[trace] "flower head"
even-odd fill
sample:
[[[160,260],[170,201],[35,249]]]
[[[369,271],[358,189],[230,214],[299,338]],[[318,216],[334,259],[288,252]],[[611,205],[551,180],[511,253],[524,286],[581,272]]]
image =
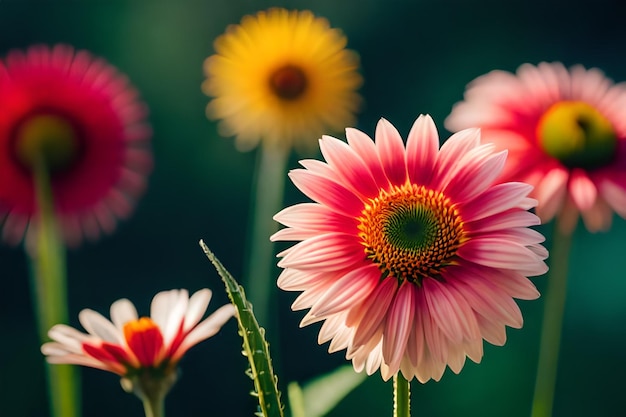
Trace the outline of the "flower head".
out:
[[[204,320],[200,321],[206,310],[212,294],[209,289],[201,289],[189,297],[187,290],[175,290],[160,292],[152,299],[150,317],[139,317],[133,304],[128,299],[122,299],[113,303],[110,310],[111,321],[91,309],[82,310],[79,315],[80,322],[88,333],[83,333],[67,325],[59,324],[50,329],[49,336],[53,341],[43,345],[41,350],[47,357],[48,362],[60,364],[76,364],[106,370],[127,378],[132,378],[146,372],[165,377],[173,374],[179,361],[188,349],[200,342],[214,335],[234,313],[234,307],[230,304],[224,305]]]
[[[346,39],[339,30],[330,28],[327,19],[316,17],[309,11],[290,11],[278,8],[273,8],[251,16],[245,16],[239,25],[230,26],[214,43],[216,54],[206,60],[204,67],[207,78],[202,87],[206,94],[214,97],[206,109],[209,117],[223,120],[220,125],[224,136],[236,136],[236,146],[243,150],[254,148],[261,140],[272,146],[310,148],[326,129],[339,130],[352,121],[361,98],[355,91],[363,81],[357,72],[358,58],[353,52],[345,49]]]
[[[580,213],[588,230],[592,232],[609,229],[613,211],[626,218],[626,84],[615,85],[597,69],[586,69],[581,66],[575,66],[568,70],[561,63],[541,63],[537,66],[526,64],[519,67],[516,74],[500,71],[493,71],[474,80],[467,88],[464,101],[455,105],[446,122],[446,127],[453,131],[471,127],[481,127],[483,142],[494,142],[499,149],[509,149],[509,158],[501,179],[505,181],[524,181],[535,186],[532,196],[538,200],[537,213],[544,223],[558,216],[563,232],[572,233]]]
[[[36,229],[37,200],[35,194],[34,173],[36,164],[43,164],[50,179],[55,208],[60,226],[67,243],[78,244],[83,237],[96,238],[102,232],[112,232],[118,218],[125,218],[130,214],[135,201],[143,191],[152,163],[148,142],[151,130],[145,121],[146,109],[125,77],[104,61],[93,57],[88,51],[75,51],[68,45],[45,46],[37,44],[24,51],[12,50],[0,64],[0,179],[0,226],[3,239],[11,243],[19,243],[27,232]]]
[[[294,240],[301,241],[280,254],[279,266],[284,267],[277,284],[284,290],[303,291],[292,306],[294,310],[310,308],[301,325],[324,320],[319,336],[320,344],[331,340],[329,351],[345,349],[356,370],[371,374],[379,368],[385,380],[399,371],[409,380],[415,377],[422,382],[440,379],[447,365],[457,374],[463,366],[466,356],[477,362],[481,361],[483,339],[497,345],[505,344],[505,326],[522,327],[522,316],[513,298],[534,299],[539,294],[526,276],[545,274],[547,252],[541,244],[543,236],[527,227],[539,223],[539,219],[527,210],[537,202],[527,197],[532,187],[519,183],[492,184],[505,163],[506,152],[493,153],[494,145],[479,145],[479,130],[466,130],[453,135],[440,149],[435,125],[429,116],[420,116],[412,127],[405,146],[397,130],[383,118],[377,125],[375,144],[366,134],[354,129],[346,129],[347,143],[325,135],[319,142],[326,163],[314,160],[300,161],[305,169],[296,169],[289,174],[296,186],[316,202],[297,204],[278,213],[274,218],[288,227],[271,236],[273,240]]]

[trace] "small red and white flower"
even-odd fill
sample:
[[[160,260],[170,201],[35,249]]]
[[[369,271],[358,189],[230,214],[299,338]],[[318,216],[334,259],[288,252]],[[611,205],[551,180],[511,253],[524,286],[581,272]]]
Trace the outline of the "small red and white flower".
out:
[[[75,246],[85,238],[96,239],[102,232],[109,233],[115,229],[117,219],[129,217],[135,203],[146,187],[146,179],[152,168],[152,157],[149,142],[151,130],[146,121],[147,109],[125,76],[103,60],[83,50],[76,51],[69,45],[46,46],[37,44],[24,51],[12,49],[0,63],[0,231],[4,241],[13,244],[20,243],[25,235],[33,235],[37,228],[38,200],[36,194],[38,172],[49,179],[56,216],[66,243]]]
[[[272,236],[272,240],[302,241],[279,254],[279,266],[285,269],[278,279],[278,287],[290,291],[303,291],[291,307],[295,310],[311,308],[302,321],[302,326],[323,320],[318,339],[320,344],[330,340],[329,352],[347,349],[346,358],[352,360],[355,370],[372,374],[379,368],[385,381],[400,371],[409,380],[415,377],[422,382],[441,379],[447,364],[456,374],[461,371],[467,357],[478,363],[483,355],[483,339],[495,345],[504,345],[506,338],[505,326],[520,328],[524,319],[513,298],[533,299],[540,295],[527,276],[540,275],[548,271],[544,261],[548,254],[542,244],[544,237],[528,227],[539,223],[539,219],[529,211],[537,202],[527,197],[532,187],[521,183],[493,184],[506,161],[506,152],[494,153],[494,145],[480,145],[480,130],[468,129],[452,136],[440,148],[437,130],[430,116],[420,116],[412,127],[405,145],[398,131],[384,118],[378,123],[375,142],[360,130],[346,129],[347,143],[325,135],[319,142],[325,162],[314,160],[300,161],[304,168],[291,171],[289,175],[296,186],[315,202],[297,204],[278,213],[274,218],[287,227]]]
[[[235,313],[235,308],[231,303],[223,306],[201,322],[213,293],[207,288],[195,292],[190,298],[187,289],[160,292],[152,299],[150,317],[139,317],[133,304],[128,299],[121,299],[113,303],[110,310],[111,320],[107,319],[97,312],[89,309],[82,310],[79,314],[79,320],[88,333],[86,334],[64,324],[58,324],[51,328],[48,334],[53,341],[44,344],[41,349],[50,364],[76,364],[109,371],[124,377],[130,377],[138,374],[145,370],[153,370],[162,371],[164,375],[171,374],[184,354],[193,346],[217,333],[220,329]]]
[[[452,131],[478,126],[482,132],[482,141],[496,144],[497,149],[508,149],[510,155],[500,180],[527,182],[535,187],[531,195],[538,200],[536,211],[544,223],[558,217],[560,230],[568,234],[573,232],[580,214],[589,232],[606,230],[611,226],[613,212],[626,219],[626,83],[615,84],[598,69],[586,69],[579,65],[567,69],[560,63],[543,63],[537,66],[522,64],[515,74],[497,70],[477,78],[468,85],[463,101],[455,105],[445,123],[447,128]]]

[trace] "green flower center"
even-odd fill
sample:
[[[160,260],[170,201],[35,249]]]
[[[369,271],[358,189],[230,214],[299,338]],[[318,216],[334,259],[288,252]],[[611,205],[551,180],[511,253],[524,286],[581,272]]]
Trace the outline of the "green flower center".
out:
[[[52,173],[63,171],[71,167],[78,157],[80,152],[81,142],[75,128],[68,120],[61,116],[49,114],[35,114],[25,119],[16,130],[14,144],[14,153],[17,160],[28,170],[33,170],[40,157],[47,168]]]
[[[280,98],[284,100],[294,100],[302,96],[306,90],[308,85],[308,81],[306,75],[302,69],[293,65],[285,65],[275,70],[270,76],[269,83],[271,91]]]
[[[558,160],[564,165],[569,168],[595,169],[606,165],[613,161],[616,153],[617,139],[615,131],[610,121],[595,108],[586,103],[578,101],[563,101],[554,104],[543,114],[537,127],[537,137],[540,145],[545,152]]]
[[[384,190],[366,205],[359,220],[359,236],[362,240],[366,257],[376,264],[381,271],[383,279],[389,276],[402,281],[407,280],[420,286],[423,279],[429,277],[438,279],[444,267],[455,263],[456,251],[465,239],[462,220],[453,204],[442,193],[411,184],[407,184],[401,187],[395,187],[390,193]]]

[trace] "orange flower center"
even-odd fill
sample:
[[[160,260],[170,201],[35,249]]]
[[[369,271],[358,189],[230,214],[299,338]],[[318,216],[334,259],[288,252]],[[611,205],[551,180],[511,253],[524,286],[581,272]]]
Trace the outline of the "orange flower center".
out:
[[[545,152],[558,160],[568,168],[575,168],[592,169],[601,167],[613,161],[616,154],[617,144],[616,132],[611,122],[596,109],[587,103],[579,101],[563,101],[554,104],[542,115],[537,127],[537,137],[540,145]]]
[[[18,125],[15,135],[14,150],[16,159],[26,168],[30,170],[38,163],[44,163],[49,172],[64,171],[73,165],[80,153],[81,142],[74,126],[64,117],[51,114],[36,114],[28,117]]]
[[[128,346],[135,355],[143,367],[157,367],[162,359],[163,341],[163,336],[159,327],[154,321],[146,317],[128,322],[123,326],[124,335]]]
[[[359,231],[367,258],[379,266],[383,278],[394,277],[401,281],[407,280],[418,285],[427,277],[438,279],[443,268],[454,263],[457,250],[465,239],[462,219],[451,201],[440,192],[412,184],[406,184],[401,187],[395,187],[389,192],[381,190],[379,196],[371,200],[365,207],[360,218]]]
[[[302,96],[306,90],[308,85],[308,80],[303,70],[296,66],[288,64],[277,69],[271,73],[269,81],[270,89],[275,95],[284,100],[295,100]]]

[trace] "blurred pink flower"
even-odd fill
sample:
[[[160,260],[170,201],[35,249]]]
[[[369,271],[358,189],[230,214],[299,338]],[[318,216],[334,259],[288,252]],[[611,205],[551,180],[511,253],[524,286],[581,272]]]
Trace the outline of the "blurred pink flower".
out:
[[[217,333],[227,320],[234,315],[234,307],[230,304],[224,305],[204,320],[200,321],[208,306],[212,293],[207,289],[201,289],[189,297],[187,290],[175,290],[160,292],[152,300],[150,317],[139,317],[134,306],[128,299],[117,300],[111,307],[111,321],[91,309],[82,310],[79,315],[79,320],[88,333],[83,333],[67,325],[59,324],[50,329],[49,336],[53,341],[43,345],[41,349],[49,363],[82,365],[112,372],[122,376],[133,376],[143,370],[160,370],[165,375],[173,373],[178,362],[189,348]]]
[[[319,142],[326,163],[315,160],[300,161],[305,169],[295,169],[289,174],[296,186],[315,202],[298,204],[280,211],[274,218],[287,227],[272,235],[272,240],[292,240],[301,241],[280,254],[279,266],[285,268],[278,280],[278,286],[287,291],[304,291],[293,304],[293,310],[310,308],[301,326],[324,320],[319,336],[319,344],[331,340],[329,352],[347,349],[346,357],[352,360],[355,370],[372,374],[379,368],[385,381],[399,371],[409,380],[415,377],[422,382],[440,379],[447,364],[456,374],[462,369],[466,356],[478,363],[483,356],[483,339],[500,346],[506,341],[505,326],[522,327],[522,315],[513,298],[534,299],[539,293],[526,276],[545,274],[547,252],[541,244],[544,236],[526,227],[539,224],[539,219],[527,210],[537,203],[526,196],[532,187],[519,183],[492,184],[505,164],[506,152],[493,153],[494,145],[479,145],[480,130],[466,130],[453,135],[440,149],[436,128],[430,116],[420,116],[411,129],[406,146],[397,130],[384,118],[378,123],[375,143],[365,134],[355,129],[346,129],[348,144],[326,135]]]
[[[559,216],[561,230],[568,234],[574,230],[580,213],[588,230],[592,232],[609,229],[613,211],[626,218],[626,84],[615,85],[597,69],[586,69],[581,66],[575,66],[568,70],[561,63],[541,63],[537,66],[526,64],[519,67],[516,74],[500,71],[493,71],[476,79],[468,85],[464,101],[455,105],[445,124],[448,129],[454,131],[471,127],[481,128],[483,142],[494,142],[498,149],[509,149],[509,157],[501,181],[525,181],[535,187],[531,195],[538,200],[537,213],[544,223]]]
[[[65,241],[71,245],[78,245],[84,237],[95,239],[103,232],[109,233],[114,230],[117,219],[129,216],[136,201],[145,188],[147,176],[153,167],[149,141],[151,130],[145,121],[147,110],[125,76],[103,60],[93,57],[87,50],[76,51],[69,45],[57,45],[51,48],[38,44],[24,51],[12,50],[0,64],[0,228],[3,240],[13,244],[20,243],[26,232],[30,233],[36,229],[37,202],[34,178],[34,167],[40,160],[44,162],[51,184],[56,213]]]

